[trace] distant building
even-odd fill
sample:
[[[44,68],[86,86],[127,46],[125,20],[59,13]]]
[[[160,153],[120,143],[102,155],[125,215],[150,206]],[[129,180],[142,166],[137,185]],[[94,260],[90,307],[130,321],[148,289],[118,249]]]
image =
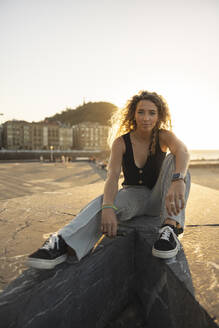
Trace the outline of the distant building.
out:
[[[32,131],[31,148],[34,150],[47,149],[46,145],[44,148],[43,139],[44,141],[43,131],[44,133],[43,125],[39,123],[32,123],[31,125]]]
[[[52,145],[53,149],[59,149],[59,125],[57,124],[49,124],[47,125],[48,131],[48,149],[49,147],[49,150]]]
[[[32,148],[32,125],[29,123],[25,123],[24,125],[23,123],[23,127],[22,144],[21,145],[22,149],[31,150]]]
[[[104,125],[100,125],[99,123],[88,122],[84,122],[73,126],[73,146],[75,149],[94,150],[104,150],[108,148],[107,141],[109,131],[109,127]]]
[[[30,123],[23,121],[11,120],[13,121],[8,121],[3,124],[3,147],[7,149],[11,149],[16,150],[20,149],[31,150],[49,150],[51,146],[55,149],[67,150],[72,148],[73,143],[73,139],[72,128],[65,127],[60,125],[56,123]]]
[[[11,120],[13,121],[8,121],[3,124],[3,147],[7,149],[11,149],[15,150],[22,149],[31,149],[29,148],[28,148],[29,144],[27,144],[27,132],[29,128],[29,123],[24,121],[23,121]],[[30,143],[30,147],[31,147],[31,141]]]
[[[59,146],[60,150],[67,150],[72,149],[73,145],[73,130],[72,128],[64,127],[60,127],[59,130]]]
[[[3,146],[3,125],[0,125],[0,150]]]

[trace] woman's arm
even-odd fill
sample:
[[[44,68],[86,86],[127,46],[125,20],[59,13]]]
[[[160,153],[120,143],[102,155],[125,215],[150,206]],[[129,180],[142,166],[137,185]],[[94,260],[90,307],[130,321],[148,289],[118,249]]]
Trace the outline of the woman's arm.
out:
[[[161,130],[160,132],[160,136],[161,148],[164,148],[166,152],[166,148],[169,148],[170,152],[174,155],[175,155],[176,161],[176,166],[175,173],[181,172],[185,177],[188,168],[190,156],[187,148],[182,141],[177,138],[172,132],[165,130]]]
[[[187,148],[182,141],[179,140],[171,131],[161,130],[160,137],[161,148],[169,148],[170,152],[175,156],[176,162],[175,173],[182,173],[185,178],[189,163],[190,156]],[[170,187],[166,196],[166,206],[168,214],[171,215],[173,214],[176,215],[185,207],[185,184],[183,180],[179,180],[175,181],[172,181]],[[174,207],[173,205],[174,202]]]
[[[125,151],[125,145],[122,137],[118,137],[114,142],[112,146],[109,164],[108,169],[107,178],[104,187],[104,191],[103,204],[114,204],[115,197],[118,191],[118,182],[121,170],[122,160],[123,155]],[[115,236],[117,232],[117,220],[114,208],[106,208],[102,210],[101,227],[101,231],[111,237]]]

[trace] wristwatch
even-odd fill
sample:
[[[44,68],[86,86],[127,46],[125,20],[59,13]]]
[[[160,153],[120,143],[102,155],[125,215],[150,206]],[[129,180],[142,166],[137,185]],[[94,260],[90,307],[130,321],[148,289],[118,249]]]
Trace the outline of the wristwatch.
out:
[[[185,178],[183,174],[181,173],[174,173],[172,176],[172,181],[183,180],[185,183]]]

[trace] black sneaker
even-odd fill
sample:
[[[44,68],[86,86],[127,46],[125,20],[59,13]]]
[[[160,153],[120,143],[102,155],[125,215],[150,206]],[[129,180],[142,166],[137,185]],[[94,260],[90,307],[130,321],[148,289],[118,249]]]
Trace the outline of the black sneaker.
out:
[[[163,225],[159,231],[160,235],[158,240],[155,243],[152,249],[152,252],[153,256],[165,259],[171,258],[177,255],[177,254],[180,249],[180,243],[177,237],[177,230],[174,226],[170,224],[165,224],[167,225]]]
[[[57,265],[65,261],[67,257],[67,246],[65,242],[61,236],[60,235],[52,234],[46,241],[41,248],[29,256],[27,261],[27,265],[34,268],[41,269],[52,269]]]

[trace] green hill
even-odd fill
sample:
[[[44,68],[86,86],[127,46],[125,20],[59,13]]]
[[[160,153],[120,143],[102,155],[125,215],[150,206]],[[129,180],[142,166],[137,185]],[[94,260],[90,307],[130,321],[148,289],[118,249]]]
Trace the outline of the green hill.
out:
[[[117,108],[116,106],[111,103],[105,102],[88,102],[74,109],[70,108],[68,108],[60,113],[58,113],[51,117],[47,117],[44,121],[51,122],[56,122],[58,121],[64,124],[72,126],[72,125],[87,121],[93,122],[97,122],[103,125],[109,125],[109,120],[113,113]]]

